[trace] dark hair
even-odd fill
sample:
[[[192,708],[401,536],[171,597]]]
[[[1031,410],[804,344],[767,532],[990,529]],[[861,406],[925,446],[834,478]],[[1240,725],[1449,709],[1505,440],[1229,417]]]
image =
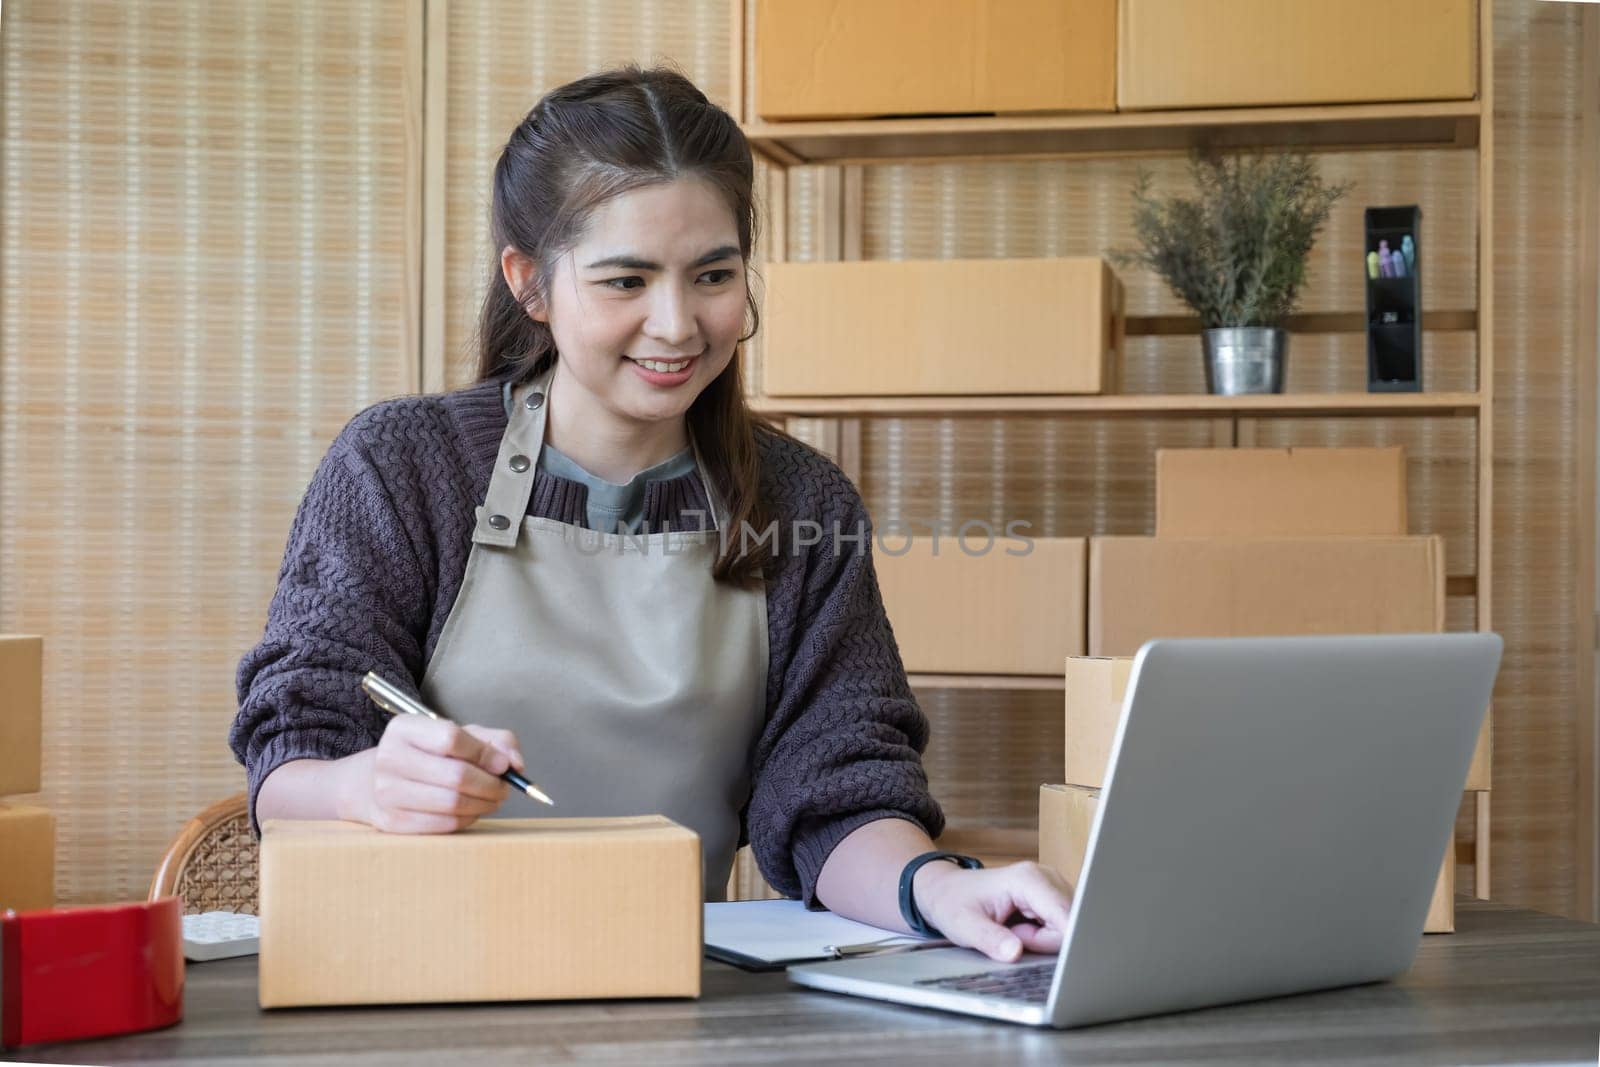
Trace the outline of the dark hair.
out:
[[[607,200],[636,188],[690,176],[703,179],[725,197],[734,217],[741,254],[748,265],[756,230],[751,151],[737,123],[681,74],[670,69],[630,66],[581,78],[547,93],[514,129],[494,169],[491,231],[493,244],[487,289],[478,327],[478,380],[523,380],[545,371],[558,357],[550,327],[527,313],[540,292],[513,294],[501,270],[501,251],[509,245],[537,263],[537,287],[546,285],[557,260],[576,243],[591,212]],[[727,502],[729,532],[712,570],[715,579],[748,585],[768,564],[771,552],[759,541],[744,553],[743,524],[764,532],[772,518],[761,496],[757,432],[782,434],[747,408],[737,352],[727,367],[697,398],[687,414],[688,430],[699,447],[710,479]],[[753,336],[758,311],[752,294],[748,299],[751,327],[741,341]]]

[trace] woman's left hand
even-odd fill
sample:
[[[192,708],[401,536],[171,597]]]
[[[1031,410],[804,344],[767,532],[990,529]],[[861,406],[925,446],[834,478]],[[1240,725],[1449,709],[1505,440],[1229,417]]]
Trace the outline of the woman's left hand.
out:
[[[1014,962],[1023,952],[1056,953],[1061,947],[1071,905],[1070,891],[1057,872],[1033,862],[1021,862],[998,868],[967,870],[942,860],[925,863],[914,876],[913,893],[918,910],[924,919],[955,945],[972,947],[1001,962]]]

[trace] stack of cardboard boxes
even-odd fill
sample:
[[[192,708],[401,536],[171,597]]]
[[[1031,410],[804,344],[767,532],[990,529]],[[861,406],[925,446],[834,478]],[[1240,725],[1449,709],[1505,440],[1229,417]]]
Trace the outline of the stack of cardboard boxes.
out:
[[[1157,637],[1436,632],[1444,630],[1443,545],[1438,537],[1406,537],[1404,453],[1395,449],[1163,451],[1157,457],[1157,535],[1152,538],[1095,538],[1089,543],[1088,657],[1067,659],[1065,675],[1065,784],[1043,786],[1040,795],[1040,859],[1074,882],[1078,877],[1134,654],[1144,641]],[[1448,850],[1426,929],[1453,930],[1454,856]],[[1487,788],[1487,746],[1481,741],[1468,789]]]
[[[1439,632],[1445,628],[1444,548],[1438,536],[1407,536],[1405,457],[1401,448],[1362,449],[1214,449],[1163,451],[1157,454],[1157,531],[1155,537],[1031,538],[975,530],[938,537],[901,538],[880,530],[875,559],[884,601],[907,670],[913,674],[988,675],[997,684],[1065,674],[1065,751],[1063,784],[1043,785],[1040,796],[1039,858],[1076,882],[1134,655],[1149,638]],[[1443,864],[1428,930],[1453,929],[1454,855]],[[1487,729],[1466,786],[1470,790],[1488,789]],[[987,848],[975,837],[973,850],[988,859],[1014,858],[1015,844]]]
[[[42,639],[36,636],[0,635],[0,798],[37,793],[41,786],[42,711]],[[54,903],[54,859],[55,821],[49,810],[0,800],[0,908],[20,911],[51,907]]]

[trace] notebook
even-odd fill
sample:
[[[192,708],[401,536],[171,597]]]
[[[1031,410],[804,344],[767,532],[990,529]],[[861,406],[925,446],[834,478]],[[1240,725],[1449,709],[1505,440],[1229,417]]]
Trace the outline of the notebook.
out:
[[[828,911],[808,911],[801,902],[792,900],[761,900],[704,904],[705,956],[749,970],[762,971],[782,970],[791,963],[822,960],[948,945],[947,941],[891,931],[847,919]]]

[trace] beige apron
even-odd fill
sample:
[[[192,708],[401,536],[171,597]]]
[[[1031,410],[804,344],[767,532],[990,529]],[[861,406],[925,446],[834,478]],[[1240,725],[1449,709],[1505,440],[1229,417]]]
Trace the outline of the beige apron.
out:
[[[752,752],[764,722],[768,643],[765,593],[714,582],[709,569],[719,546],[716,532],[670,532],[636,536],[602,533],[526,514],[544,436],[551,371],[513,391],[514,403],[483,506],[479,508],[463,583],[423,677],[422,695],[456,720],[515,731],[530,777],[556,800],[552,810],[513,793],[498,814],[519,817],[612,816],[661,813],[698,832],[702,842],[706,899],[722,900],[740,835],[740,813],[749,797]],[[695,457],[718,530],[727,527],[726,512],[695,450]]]

